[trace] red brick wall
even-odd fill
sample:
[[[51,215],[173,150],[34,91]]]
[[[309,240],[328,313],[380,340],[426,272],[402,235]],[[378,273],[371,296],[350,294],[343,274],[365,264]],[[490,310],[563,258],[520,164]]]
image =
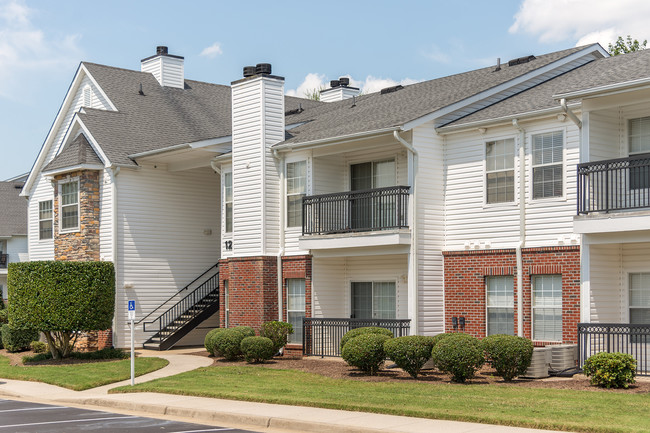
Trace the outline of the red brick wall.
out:
[[[444,251],[445,315],[445,332],[453,332],[452,317],[465,317],[465,332],[481,338],[486,335],[486,299],[485,276],[513,275],[515,291],[515,333],[517,333],[517,279],[516,254],[514,249],[500,250]],[[527,248],[522,249],[523,269],[523,308],[524,336],[531,338],[531,312],[532,276],[546,274],[560,274],[562,278],[562,295],[563,343],[577,343],[577,327],[580,311],[580,246],[563,246],[561,247]]]

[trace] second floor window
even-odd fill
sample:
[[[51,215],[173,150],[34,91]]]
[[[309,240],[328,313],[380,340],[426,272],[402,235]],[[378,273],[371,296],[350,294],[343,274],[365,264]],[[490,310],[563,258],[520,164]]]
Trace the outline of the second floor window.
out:
[[[306,165],[306,161],[288,162],[286,166],[287,206],[287,227],[297,227],[302,226],[302,204],[303,198],[306,194],[306,180],[307,174]]]
[[[646,154],[650,153],[650,117],[629,119],[628,127],[629,156],[633,157],[636,155],[645,155],[637,158],[630,158],[630,189],[641,189],[650,188],[650,169],[647,162]]]
[[[514,139],[507,139],[486,142],[486,202],[489,204],[509,202],[514,202],[514,164],[515,146]]]
[[[60,207],[61,211],[60,226],[60,231],[73,231],[79,229],[79,185],[78,181],[73,181],[71,182],[63,183],[60,187]]]
[[[225,218],[225,232],[230,234],[233,230],[233,204],[232,181],[232,172],[224,172],[224,196]]]
[[[563,132],[556,132],[534,135],[532,139],[533,192],[533,199],[553,197],[561,197],[563,193]]]
[[[52,200],[45,201],[39,202],[39,239],[41,240],[52,239],[53,235],[53,223]]]

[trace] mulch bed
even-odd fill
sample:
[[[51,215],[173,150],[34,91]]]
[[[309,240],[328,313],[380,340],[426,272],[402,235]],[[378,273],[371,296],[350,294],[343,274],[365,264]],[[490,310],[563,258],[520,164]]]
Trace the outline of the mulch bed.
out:
[[[519,386],[529,388],[538,388],[630,393],[650,393],[650,381],[641,380],[626,389],[605,389],[590,385],[589,380],[583,375],[576,375],[571,378],[519,379],[507,383],[497,376],[492,368],[485,366],[476,374],[475,378],[469,380],[464,384],[458,384],[450,381],[449,375],[433,370],[423,370],[416,380],[412,378],[399,368],[383,369],[375,376],[369,376],[355,368],[349,366],[339,358],[314,358],[292,359],[277,357],[262,364],[253,364],[265,368],[288,369],[317,374],[336,379],[342,379],[372,382],[399,382],[403,383],[411,381],[426,383],[444,384],[451,386]],[[234,366],[249,365],[243,361],[233,362],[227,361],[222,358],[214,358],[212,366],[217,368],[221,366]],[[204,350],[191,353],[193,355],[209,357],[208,352]],[[389,361],[386,365],[390,365]]]

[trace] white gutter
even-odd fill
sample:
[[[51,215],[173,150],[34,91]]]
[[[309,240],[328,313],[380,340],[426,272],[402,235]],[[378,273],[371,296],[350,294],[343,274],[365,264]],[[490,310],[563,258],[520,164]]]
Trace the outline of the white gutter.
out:
[[[418,171],[418,152],[412,145],[402,138],[396,129],[393,133],[394,138],[406,148],[413,155],[413,178],[411,187],[412,189],[412,222],[410,256],[412,261],[409,279],[412,283],[414,288],[413,293],[409,293],[409,301],[412,311],[412,323],[411,327],[413,335],[417,335],[419,322],[418,307],[419,309],[418,300],[418,242],[417,217],[418,219],[417,206],[417,193],[416,182]]]
[[[645,88],[650,87],[650,77],[634,80],[585,89],[581,90],[553,95],[553,98],[557,100],[564,99],[571,99],[582,98],[592,96],[604,96],[607,94],[618,93],[622,91],[634,88]]]
[[[280,183],[279,206],[280,213],[279,244],[279,248],[277,256],[277,271],[278,301],[278,321],[283,321],[283,267],[282,260],[285,250],[285,208],[284,204],[285,188],[285,163],[284,156],[279,156],[277,149],[272,149],[273,156],[280,166]]]
[[[525,211],[526,199],[525,176],[525,129],[520,126],[517,119],[513,119],[512,124],[520,133],[519,164],[519,196],[520,204],[519,208],[520,212],[519,233],[520,240],[516,248],[517,276],[517,333],[519,337],[524,337],[523,326],[523,263],[522,250],[525,246]]]
[[[338,144],[344,141],[348,142],[354,139],[362,139],[388,132],[400,130],[401,128],[398,126],[363,132],[334,137],[330,137],[299,143],[291,143],[281,144],[273,146],[273,150],[279,152],[289,152],[300,149],[333,145]]]
[[[175,145],[165,148],[152,150],[138,153],[134,154],[128,155],[129,158],[134,159],[155,155],[172,151],[186,149],[191,148],[190,144],[186,143],[183,144]]]
[[[217,166],[217,161],[213,160],[211,160],[210,163],[211,168],[218,174],[221,175],[221,168]]]
[[[561,107],[565,114],[581,129],[582,127],[582,123],[573,112],[569,107],[567,107],[566,99],[562,98],[560,102]]]

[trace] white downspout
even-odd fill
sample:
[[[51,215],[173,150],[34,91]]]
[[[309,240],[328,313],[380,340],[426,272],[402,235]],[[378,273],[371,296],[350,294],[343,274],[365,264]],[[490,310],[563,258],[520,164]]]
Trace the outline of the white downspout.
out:
[[[412,213],[411,230],[412,234],[411,241],[411,249],[410,254],[412,261],[410,278],[414,286],[414,293],[410,293],[410,299],[412,314],[412,334],[415,335],[418,333],[418,307],[418,253],[417,208],[417,192],[416,183],[418,167],[418,152],[414,147],[400,136],[398,131],[393,131],[394,138],[405,147],[413,155],[413,175],[411,189],[412,187]]]
[[[118,229],[117,225],[118,223],[117,212],[118,208],[117,203],[117,177],[120,172],[120,166],[115,167],[110,167],[110,171],[112,186],[111,190],[112,212],[112,260],[115,271],[117,271],[117,249],[118,241],[117,243]],[[113,318],[112,329],[116,330],[115,315]],[[116,285],[115,290],[117,287],[117,278],[115,282]],[[114,345],[116,343],[113,339]],[[117,291],[116,289],[116,297],[117,295]]]
[[[279,205],[280,212],[279,245],[279,249],[277,257],[277,275],[278,297],[278,321],[283,321],[283,298],[282,294],[283,290],[283,280],[282,276],[283,272],[282,258],[285,250],[285,210],[284,206],[285,186],[285,169],[284,156],[279,156],[277,150],[273,149],[273,156],[280,165],[280,184]]]
[[[526,199],[525,176],[525,129],[520,126],[516,118],[512,120],[513,126],[520,131],[519,163],[519,196],[520,204],[519,208],[520,212],[519,231],[519,242],[516,248],[517,276],[517,333],[519,337],[524,337],[523,326],[523,263],[522,250],[525,246],[525,221]]]
[[[577,125],[579,129],[582,129],[582,123],[567,105],[566,101],[563,97],[560,101],[561,108],[563,109],[564,113],[566,113],[569,118]]]
[[[217,162],[213,160],[211,160],[210,163],[211,167],[217,174],[221,176],[222,171],[220,167],[218,167]]]

